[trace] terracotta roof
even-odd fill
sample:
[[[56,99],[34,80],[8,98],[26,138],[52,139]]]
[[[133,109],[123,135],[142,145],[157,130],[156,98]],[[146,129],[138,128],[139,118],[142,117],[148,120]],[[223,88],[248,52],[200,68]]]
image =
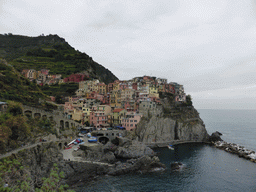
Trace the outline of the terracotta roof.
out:
[[[115,109],[114,108],[113,112],[119,112],[125,109],[119,108]]]

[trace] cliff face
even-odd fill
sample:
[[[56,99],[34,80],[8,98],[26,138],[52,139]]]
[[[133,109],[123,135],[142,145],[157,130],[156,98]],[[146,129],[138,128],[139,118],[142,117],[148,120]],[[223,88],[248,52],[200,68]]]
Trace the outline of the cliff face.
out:
[[[154,116],[147,120],[143,120],[139,123],[137,128],[136,131],[136,135],[138,136],[138,140],[144,143],[166,143],[176,141],[204,141],[206,140],[208,135],[204,125],[200,120],[196,120],[185,122],[180,122],[169,117],[158,117]]]
[[[137,126],[135,133],[139,141],[149,144],[160,144],[184,142],[194,142],[192,141],[198,142],[207,141],[208,135],[203,122],[199,116],[199,113],[195,110],[193,106],[183,106],[185,105],[176,106],[165,97],[161,99],[162,105],[162,109],[157,113],[151,113],[150,109],[148,112],[149,115],[143,118]]]

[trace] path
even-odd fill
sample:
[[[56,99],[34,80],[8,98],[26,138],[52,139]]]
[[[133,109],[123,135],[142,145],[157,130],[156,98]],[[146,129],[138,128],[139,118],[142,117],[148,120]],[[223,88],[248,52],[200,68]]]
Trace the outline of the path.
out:
[[[56,139],[54,140],[53,140],[45,142],[38,142],[34,144],[28,145],[23,146],[25,147],[21,147],[17,149],[11,151],[5,154],[1,155],[0,154],[0,159],[5,158],[12,155],[13,154],[15,154],[22,150],[32,148],[37,146],[38,145],[46,144],[47,143],[54,142],[59,141],[57,142],[62,141],[68,141],[66,140],[70,141],[67,139]]]
[[[166,147],[171,144],[172,145],[182,144],[187,143],[205,143],[201,141],[194,141],[178,140],[172,140],[174,141],[159,143],[155,142],[149,143],[144,143],[146,146],[151,147]]]

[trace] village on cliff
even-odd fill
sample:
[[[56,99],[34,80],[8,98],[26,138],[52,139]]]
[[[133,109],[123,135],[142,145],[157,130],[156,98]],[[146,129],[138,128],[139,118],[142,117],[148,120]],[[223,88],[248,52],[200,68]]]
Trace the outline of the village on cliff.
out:
[[[21,73],[32,81],[34,80],[42,86],[47,84],[49,85],[59,83],[59,84],[73,82],[79,83],[79,88],[76,92],[76,95],[71,97],[66,98],[66,102],[62,105],[63,112],[67,118],[79,122],[84,125],[99,128],[105,128],[115,126],[119,126],[124,128],[127,130],[134,130],[142,117],[148,113],[148,111],[153,112],[161,106],[159,95],[161,92],[173,94],[175,103],[186,102],[186,95],[183,86],[174,82],[168,83],[167,79],[148,76],[136,77],[130,80],[116,80],[112,83],[106,84],[96,79],[90,80],[84,80],[89,78],[88,74],[86,73],[73,74],[61,80],[61,75],[50,75],[49,70],[43,69],[39,71],[31,69],[24,69]],[[55,97],[51,97],[51,101],[55,102]]]

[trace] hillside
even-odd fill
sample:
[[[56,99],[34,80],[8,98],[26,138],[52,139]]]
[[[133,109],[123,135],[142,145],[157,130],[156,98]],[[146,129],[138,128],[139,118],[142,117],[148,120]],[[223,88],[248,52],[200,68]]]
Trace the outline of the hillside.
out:
[[[0,96],[1,100],[13,100],[21,102],[25,104],[33,104],[38,103],[39,98],[44,99],[46,99],[46,95],[41,91],[35,83],[31,82],[26,78],[20,75],[20,73],[18,72],[10,65],[4,60],[0,58],[0,90],[1,88]]]
[[[72,47],[62,38],[57,35],[53,35],[33,37],[29,37],[25,36],[8,34],[2,35],[0,33],[0,58],[4,58],[20,72],[24,69],[32,69],[39,70],[44,68],[50,70],[50,74],[61,74],[64,78],[74,73],[79,73],[85,71],[89,74],[90,79],[96,78],[103,82],[107,84],[117,79],[117,77],[110,71],[94,61],[93,59],[86,54],[76,50]]]

